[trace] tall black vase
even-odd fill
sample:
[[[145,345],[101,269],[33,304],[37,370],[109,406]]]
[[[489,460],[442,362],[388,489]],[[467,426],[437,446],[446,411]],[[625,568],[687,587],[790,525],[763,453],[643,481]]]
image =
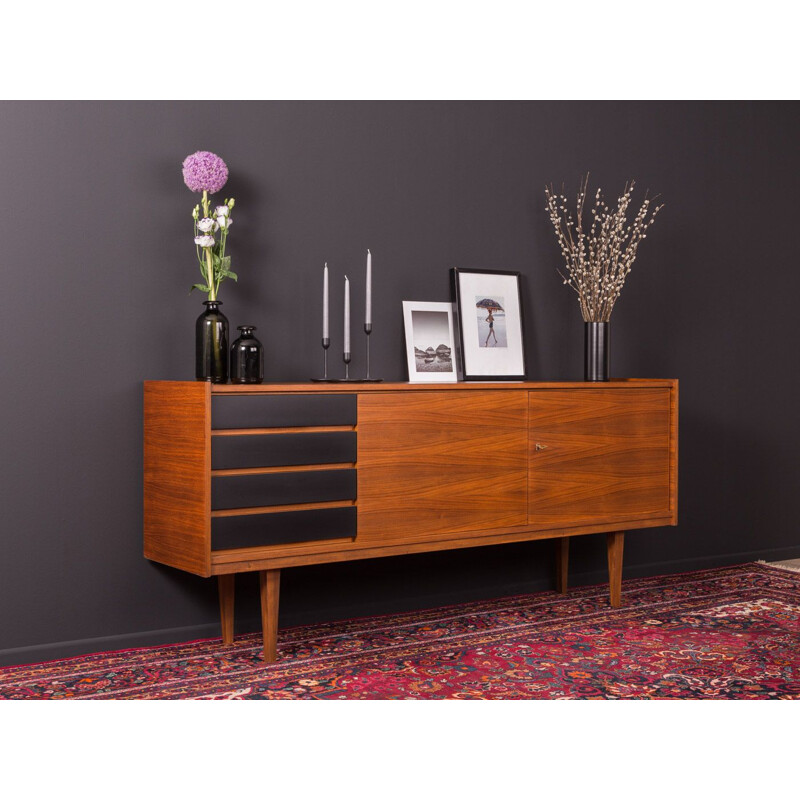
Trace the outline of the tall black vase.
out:
[[[220,301],[204,301],[206,309],[198,318],[196,324],[196,379],[210,381],[214,383],[226,383],[228,379],[228,320],[219,309]]]
[[[585,381],[609,381],[609,322],[585,322],[585,346],[584,377]]]

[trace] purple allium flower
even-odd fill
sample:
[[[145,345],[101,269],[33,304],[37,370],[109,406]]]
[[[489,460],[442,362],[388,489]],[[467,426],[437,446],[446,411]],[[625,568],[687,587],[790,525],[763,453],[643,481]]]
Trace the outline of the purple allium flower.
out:
[[[190,190],[197,192],[207,191],[211,193],[219,191],[225,184],[228,178],[228,169],[224,161],[216,154],[206,151],[199,151],[185,158],[183,165],[183,175],[185,183]]]

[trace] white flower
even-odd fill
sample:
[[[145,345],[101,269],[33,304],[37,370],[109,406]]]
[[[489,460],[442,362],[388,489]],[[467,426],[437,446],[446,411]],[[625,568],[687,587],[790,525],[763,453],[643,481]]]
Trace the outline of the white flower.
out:
[[[232,219],[228,217],[221,216],[216,219],[218,224],[221,229],[225,229],[229,228],[232,223]]]
[[[195,244],[201,247],[210,247],[214,246],[215,242],[214,237],[209,235],[199,236],[194,238]]]
[[[214,214],[218,217],[222,216],[227,217],[229,214],[230,208],[226,205],[220,205],[215,208]]]
[[[206,233],[217,230],[219,226],[215,220],[211,218],[203,218],[197,222],[197,228],[202,232]]]

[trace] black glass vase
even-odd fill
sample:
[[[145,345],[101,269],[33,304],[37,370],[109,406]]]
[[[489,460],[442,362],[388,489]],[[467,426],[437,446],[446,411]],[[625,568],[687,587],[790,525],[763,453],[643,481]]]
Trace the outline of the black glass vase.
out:
[[[585,381],[609,381],[609,322],[585,322],[585,352],[584,375]]]
[[[219,309],[221,302],[208,300],[203,302],[207,309],[198,318],[196,324],[196,379],[210,381],[214,383],[226,383],[228,379],[228,320]]]
[[[231,375],[231,382],[239,384],[259,384],[263,382],[264,374],[264,358],[262,345],[253,335],[256,326],[237,326],[242,335],[232,344],[230,361]]]

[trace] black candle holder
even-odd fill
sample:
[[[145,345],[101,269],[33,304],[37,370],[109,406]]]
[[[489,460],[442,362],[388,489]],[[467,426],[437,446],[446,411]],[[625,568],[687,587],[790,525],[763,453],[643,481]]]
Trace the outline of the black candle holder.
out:
[[[343,359],[345,366],[345,374],[344,381],[350,381],[349,372],[349,364],[351,360],[351,354],[348,350],[343,353]]]
[[[324,353],[323,366],[323,377],[310,378],[312,382],[338,383],[342,382],[357,383],[373,383],[382,382],[382,378],[374,378],[370,376],[370,354],[369,337],[372,331],[372,323],[365,323],[364,328],[366,336],[366,378],[351,378],[349,374],[349,365],[352,359],[350,352],[343,352],[343,359],[345,366],[345,378],[336,378],[328,377],[327,360],[327,351],[330,346],[330,338],[324,338],[321,340]]]
[[[338,379],[332,379],[328,378],[327,361],[327,351],[330,346],[330,338],[323,338],[321,340],[324,353],[324,358],[323,362],[324,366],[324,373],[322,378],[310,378],[314,382],[337,382]]]
[[[372,331],[372,323],[365,323],[364,327],[364,331],[366,335],[366,376],[363,380],[363,382],[381,382],[383,379],[370,377],[370,335]]]
[[[345,364],[345,378],[333,378],[327,376],[327,349],[330,344],[330,340],[323,339],[323,348],[325,349],[324,366],[324,377],[320,378],[311,378],[312,382],[341,383],[345,382],[352,383],[359,383],[364,381],[358,378],[351,378],[349,375],[349,365],[351,361],[351,352],[343,352],[343,360]]]
[[[331,379],[331,382],[344,383],[360,383],[364,382],[363,379],[355,378],[351,378],[349,374],[349,365],[351,361],[351,354],[348,350],[343,353],[343,359],[345,366],[345,377],[340,379]]]

